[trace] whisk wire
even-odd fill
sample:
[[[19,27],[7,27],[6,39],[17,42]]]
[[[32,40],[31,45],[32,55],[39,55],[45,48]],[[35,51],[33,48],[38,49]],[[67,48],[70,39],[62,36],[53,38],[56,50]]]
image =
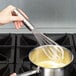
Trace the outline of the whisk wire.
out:
[[[46,36],[43,34],[41,34],[37,32],[36,34],[35,32],[35,35],[39,43],[39,44],[44,45],[49,45],[47,44],[51,45],[56,45],[52,48],[49,48],[47,47],[43,49],[44,52],[46,56],[47,56],[51,59],[52,58],[57,59],[58,58],[62,58],[63,60],[64,51],[63,50],[57,43],[50,39]],[[57,54],[60,53],[61,55],[61,57]],[[51,41],[52,41],[52,42],[51,43]],[[52,44],[52,43],[53,43],[54,44]]]
[[[26,27],[31,31],[32,31],[32,32],[36,38],[39,44],[42,45],[46,45],[44,44],[49,45],[47,44],[51,45],[55,45],[56,46],[52,46],[54,47],[49,49],[48,47],[43,49],[45,51],[43,51],[47,56],[47,57],[51,58],[52,57],[57,59],[58,58],[62,58],[63,59],[64,52],[62,47],[50,38],[43,34],[44,33],[39,33],[33,26],[26,18],[18,9],[14,10],[14,12],[19,16],[24,19],[23,22]],[[61,55],[62,57],[59,56],[58,52],[62,54]]]

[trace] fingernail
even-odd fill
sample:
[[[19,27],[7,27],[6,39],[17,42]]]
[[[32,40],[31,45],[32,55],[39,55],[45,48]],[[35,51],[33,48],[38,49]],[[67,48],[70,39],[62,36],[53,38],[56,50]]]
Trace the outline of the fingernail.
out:
[[[16,75],[16,73],[12,74],[15,75]]]

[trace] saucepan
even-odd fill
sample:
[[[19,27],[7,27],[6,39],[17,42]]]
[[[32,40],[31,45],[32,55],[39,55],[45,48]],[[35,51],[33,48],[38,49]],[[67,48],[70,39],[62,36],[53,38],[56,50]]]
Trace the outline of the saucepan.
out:
[[[17,76],[28,76],[38,73],[42,74],[40,75],[43,76],[64,76],[64,68],[66,68],[71,65],[74,59],[74,57],[71,51],[68,49],[64,47],[62,47],[64,52],[64,59],[60,60],[59,59],[55,59],[57,60],[51,58],[50,60],[48,57],[49,56],[46,56],[43,50],[45,47],[50,48],[54,47],[56,45],[41,45],[43,46],[39,46],[35,48],[32,50],[31,51],[29,54],[29,56],[28,56],[30,61],[31,61],[32,64],[36,66],[36,69],[35,69],[31,71],[26,72],[19,75]],[[59,62],[61,61],[62,63]]]

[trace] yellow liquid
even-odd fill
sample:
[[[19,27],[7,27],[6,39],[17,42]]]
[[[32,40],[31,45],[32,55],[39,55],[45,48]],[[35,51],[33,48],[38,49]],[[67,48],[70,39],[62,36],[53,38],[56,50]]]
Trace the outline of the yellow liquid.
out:
[[[51,61],[41,61],[43,62],[38,62],[37,65],[42,67],[49,68],[56,68],[61,67],[66,65],[63,63],[58,63]]]
[[[60,58],[56,58],[54,54],[53,56],[55,57],[50,57],[50,59],[47,57],[43,50],[44,49],[46,48],[42,47],[41,48],[37,48],[35,49],[29,54],[29,58],[31,61],[32,62],[36,65],[44,68],[60,68],[65,66],[69,64],[69,62],[70,64],[73,59],[73,56],[69,50],[65,48],[63,48],[64,53],[63,58],[62,60],[61,55],[61,53],[59,53],[61,52],[57,53],[59,57]],[[52,48],[52,46],[48,46],[47,48]],[[48,49],[44,50],[47,51],[47,50]]]

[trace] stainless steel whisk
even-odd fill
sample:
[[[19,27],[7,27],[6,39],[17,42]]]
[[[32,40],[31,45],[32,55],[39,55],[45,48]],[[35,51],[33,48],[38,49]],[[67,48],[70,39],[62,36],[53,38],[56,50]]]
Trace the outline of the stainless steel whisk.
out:
[[[33,32],[33,35],[34,33],[36,38],[40,44],[41,45],[47,44],[48,45],[56,45],[54,47],[56,48],[51,48],[47,49],[49,48],[44,48],[43,50],[46,56],[50,57],[49,58],[53,57],[51,58],[57,58],[55,59],[59,58],[63,58],[61,59],[65,58],[62,56],[64,56],[64,52],[61,46],[51,39],[42,33],[37,32],[39,31],[34,31],[36,30],[31,22],[28,20],[26,18],[20,11],[20,10],[16,8],[14,11],[16,14],[22,18],[23,18],[23,22],[26,27],[31,31]],[[61,53],[61,57],[57,54],[60,52]],[[40,40],[40,41],[39,42],[39,40]],[[42,42],[42,43],[41,44],[41,42]]]

